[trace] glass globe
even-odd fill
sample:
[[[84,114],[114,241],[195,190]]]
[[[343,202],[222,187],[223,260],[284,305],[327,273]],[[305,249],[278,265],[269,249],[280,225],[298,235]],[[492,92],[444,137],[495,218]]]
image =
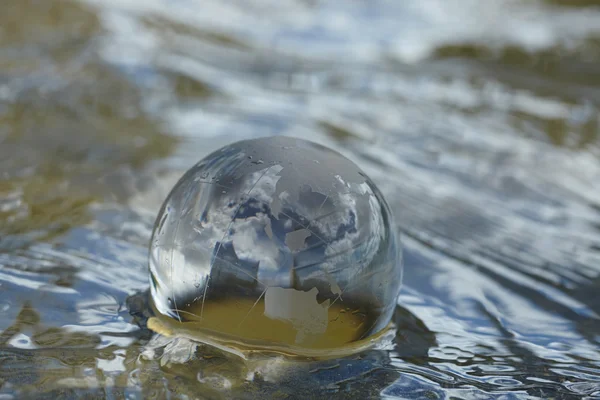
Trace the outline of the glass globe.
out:
[[[355,164],[335,151],[308,141],[286,137],[270,137],[237,142],[217,150],[192,167],[176,184],[163,204],[154,227],[149,262],[152,303],[159,316],[178,327],[225,342],[242,344],[250,348],[278,348],[293,354],[313,350],[338,349],[363,341],[382,331],[389,325],[403,278],[401,251],[389,208],[377,187]]]

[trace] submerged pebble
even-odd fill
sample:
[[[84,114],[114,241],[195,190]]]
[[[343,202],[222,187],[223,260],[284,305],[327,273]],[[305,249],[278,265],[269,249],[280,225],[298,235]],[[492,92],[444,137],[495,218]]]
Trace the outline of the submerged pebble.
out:
[[[312,354],[348,348],[359,348],[389,325],[402,281],[402,262],[401,251],[389,208],[376,186],[355,164],[338,153],[309,141],[285,137],[271,137],[238,142],[224,147],[209,155],[194,166],[177,182],[160,210],[153,233],[149,263],[152,301],[161,322],[154,321],[153,326],[164,326],[163,332],[179,330],[196,333],[199,340],[253,349],[274,349],[292,354]]]

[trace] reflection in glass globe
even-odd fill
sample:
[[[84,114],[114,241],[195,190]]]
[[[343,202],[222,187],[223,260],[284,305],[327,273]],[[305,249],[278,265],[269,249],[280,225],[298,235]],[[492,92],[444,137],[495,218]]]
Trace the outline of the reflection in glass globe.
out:
[[[150,257],[151,294],[154,306],[163,319],[177,326],[226,341],[242,343],[250,347],[273,347],[297,354],[306,350],[342,348],[381,332],[390,322],[401,283],[402,273],[401,253],[388,206],[371,180],[353,163],[336,152],[307,141],[285,137],[271,137],[233,143],[207,156],[187,172],[174,187],[160,210],[153,233]]]

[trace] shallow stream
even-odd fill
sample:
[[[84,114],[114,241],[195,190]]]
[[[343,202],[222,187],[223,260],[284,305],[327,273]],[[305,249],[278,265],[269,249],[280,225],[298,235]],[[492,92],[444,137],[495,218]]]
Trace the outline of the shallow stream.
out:
[[[0,398],[225,398],[558,399],[600,398],[600,4],[592,0],[456,0],[354,1],[88,0],[5,0],[0,16]],[[208,153],[232,141],[271,135],[297,136],[331,146],[357,163],[378,184],[393,210],[404,247],[404,282],[395,319],[400,330],[392,343],[362,355],[298,369],[280,380],[267,380],[268,373],[233,383],[238,368],[232,360],[158,341],[144,326],[148,245],[154,219],[165,196],[182,173]]]

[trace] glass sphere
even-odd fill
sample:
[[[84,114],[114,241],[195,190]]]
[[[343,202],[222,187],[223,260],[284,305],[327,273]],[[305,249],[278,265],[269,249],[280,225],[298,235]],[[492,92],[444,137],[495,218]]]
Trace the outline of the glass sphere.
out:
[[[178,181],[163,204],[154,227],[149,262],[152,301],[158,315],[181,327],[228,341],[245,344],[249,347],[274,347],[297,354],[307,350],[341,348],[366,339],[380,332],[389,325],[402,281],[402,263],[401,250],[388,205],[372,181],[352,162],[335,151],[308,141],[286,137],[270,137],[237,142],[219,149],[196,164]]]

